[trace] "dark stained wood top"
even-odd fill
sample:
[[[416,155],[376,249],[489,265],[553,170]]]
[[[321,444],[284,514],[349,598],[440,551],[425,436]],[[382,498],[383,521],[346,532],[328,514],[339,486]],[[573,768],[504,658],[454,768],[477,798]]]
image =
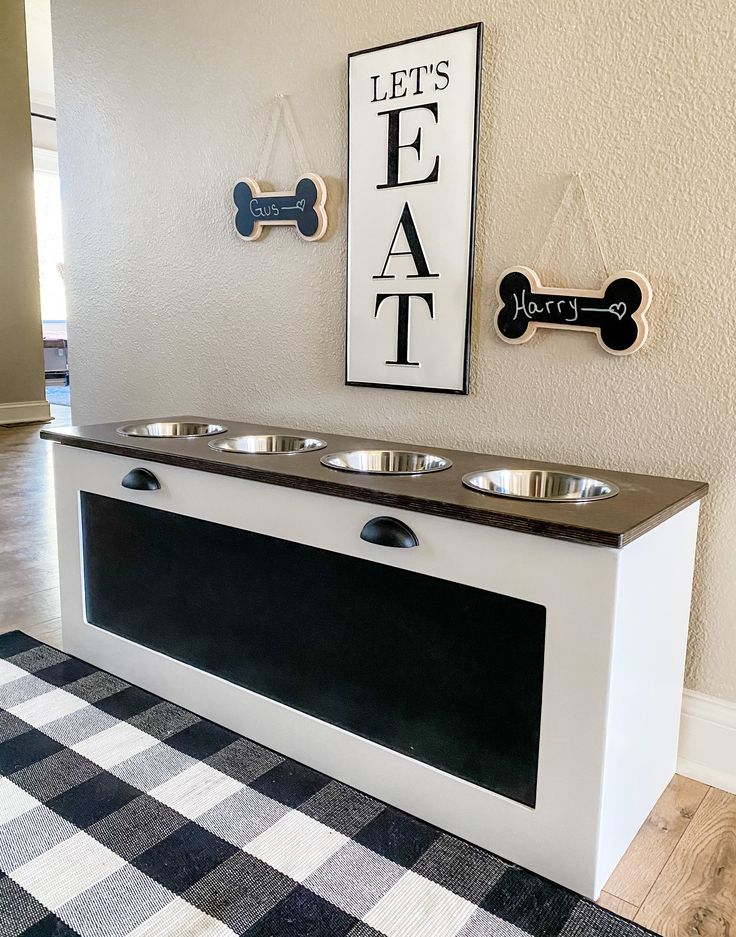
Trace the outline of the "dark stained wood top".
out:
[[[278,432],[316,436],[327,442],[327,448],[313,452],[284,455],[247,455],[222,452],[209,448],[208,442],[224,436],[189,439],[159,439],[121,436],[117,431],[118,423],[41,430],[42,438],[67,445],[335,496],[369,502],[390,508],[411,510],[478,524],[580,543],[621,548],[707,494],[707,483],[541,462],[377,440],[198,417],[185,416],[154,419],[221,423],[228,426],[228,436]],[[463,487],[461,477],[468,472],[502,467],[537,467],[586,474],[618,485],[621,493],[607,500],[577,504],[533,502],[485,495]],[[451,469],[421,476],[386,476],[353,474],[322,467],[320,457],[331,452],[367,448],[419,449],[448,456],[453,462]]]

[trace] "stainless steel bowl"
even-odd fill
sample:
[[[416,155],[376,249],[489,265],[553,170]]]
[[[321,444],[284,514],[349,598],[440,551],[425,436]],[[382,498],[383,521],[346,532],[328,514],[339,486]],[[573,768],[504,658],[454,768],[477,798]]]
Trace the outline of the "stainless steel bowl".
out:
[[[208,443],[209,447],[215,450],[243,454],[291,454],[323,449],[327,443],[318,438],[297,436],[293,435],[267,434],[265,435],[249,435],[229,437]]]
[[[526,500],[545,502],[587,502],[611,498],[619,493],[618,487],[612,483],[581,475],[541,469],[515,469],[507,468],[470,473],[463,476],[462,482],[467,487],[484,494]]]
[[[213,423],[191,422],[168,422],[159,421],[137,424],[131,424],[119,427],[117,431],[120,435],[128,436],[154,438],[193,438],[220,434],[227,431],[227,427]]]
[[[329,454],[322,457],[320,461],[326,467],[354,473],[397,475],[415,475],[441,471],[450,468],[452,463],[449,459],[436,454],[418,451],[392,450],[354,450]]]

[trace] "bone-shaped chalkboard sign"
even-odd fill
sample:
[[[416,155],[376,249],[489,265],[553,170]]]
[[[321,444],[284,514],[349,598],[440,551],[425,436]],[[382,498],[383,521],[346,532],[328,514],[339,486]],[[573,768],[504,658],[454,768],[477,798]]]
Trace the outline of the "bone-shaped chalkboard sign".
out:
[[[327,230],[327,215],[325,210],[326,188],[323,178],[310,172],[301,176],[292,192],[262,192],[257,182],[249,178],[240,179],[234,187],[233,196],[236,207],[235,226],[237,234],[245,240],[255,240],[260,237],[265,226],[294,225],[302,238],[309,241],[320,240]]]
[[[573,290],[543,286],[535,272],[529,268],[521,266],[507,269],[498,279],[497,290],[499,303],[495,318],[495,328],[500,338],[509,343],[520,344],[531,339],[537,328],[550,328],[589,331],[595,333],[600,345],[608,352],[615,355],[628,355],[639,349],[646,339],[648,328],[645,314],[651,303],[652,293],[650,284],[641,274],[629,271],[618,273],[608,278],[600,290]]]

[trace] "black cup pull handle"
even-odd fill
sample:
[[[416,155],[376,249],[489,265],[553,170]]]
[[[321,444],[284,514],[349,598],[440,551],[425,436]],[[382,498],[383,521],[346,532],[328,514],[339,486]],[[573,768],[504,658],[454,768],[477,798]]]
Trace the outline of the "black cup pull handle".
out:
[[[124,476],[121,483],[123,487],[134,490],[145,491],[151,491],[160,490],[161,486],[157,477],[150,471],[144,468],[139,467],[131,470]]]
[[[384,546],[396,548],[411,548],[419,545],[418,539],[410,527],[398,519],[386,516],[379,516],[368,521],[364,526],[360,534],[361,539],[368,542]]]

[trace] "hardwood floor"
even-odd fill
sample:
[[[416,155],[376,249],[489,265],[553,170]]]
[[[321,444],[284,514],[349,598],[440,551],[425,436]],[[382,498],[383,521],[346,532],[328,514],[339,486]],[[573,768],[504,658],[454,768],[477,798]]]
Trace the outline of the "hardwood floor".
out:
[[[687,778],[676,776],[667,788],[606,885],[598,903],[667,937],[736,937],[736,797]],[[39,439],[39,425],[0,429],[0,632],[18,628],[46,643],[61,647],[58,595],[56,539],[51,464],[51,444]],[[69,423],[69,408],[52,407],[58,426]]]
[[[736,797],[710,787],[657,879],[637,912],[636,920],[646,926],[667,934],[720,936],[736,932]]]
[[[0,567],[0,632],[20,629],[47,643],[61,647],[61,638],[51,453],[51,444],[39,438],[40,424],[0,428]],[[52,407],[55,425],[68,425],[70,416],[69,407]]]
[[[637,909],[641,906],[684,833],[708,791],[706,785],[677,775],[663,794],[644,824],[619,865],[605,886],[605,891]]]

